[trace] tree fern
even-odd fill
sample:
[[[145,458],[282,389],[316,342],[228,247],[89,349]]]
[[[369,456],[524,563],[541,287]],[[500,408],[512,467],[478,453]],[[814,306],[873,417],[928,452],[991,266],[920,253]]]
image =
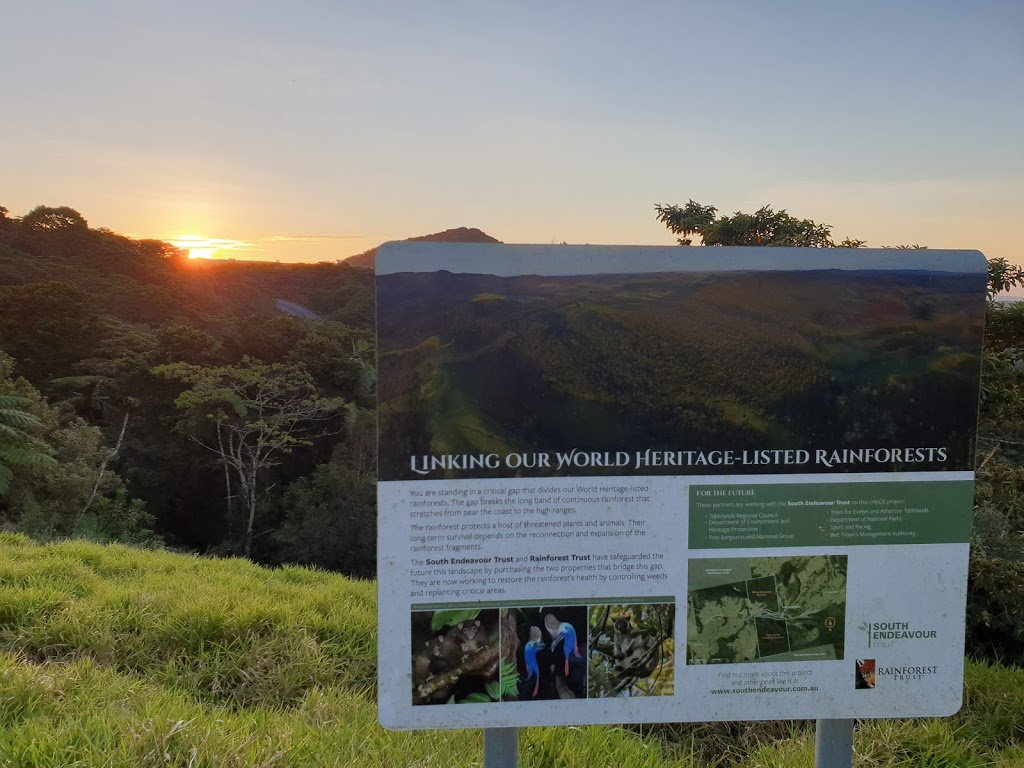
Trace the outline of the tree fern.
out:
[[[40,424],[40,419],[20,408],[29,404],[33,401],[27,398],[11,395],[0,394],[0,494],[6,493],[14,478],[13,467],[24,466],[46,468],[56,467],[57,463],[45,447],[23,430]]]
[[[54,458],[44,451],[34,448],[29,448],[6,445],[0,445],[0,462],[9,466],[55,466],[56,462]]]
[[[0,395],[0,425],[21,428],[32,426],[38,424],[39,420],[31,414],[21,410],[17,406],[29,405],[32,401],[26,398],[7,395]]]
[[[12,408],[16,406],[21,406],[30,404],[31,400],[25,397],[5,394],[0,394],[0,409]]]

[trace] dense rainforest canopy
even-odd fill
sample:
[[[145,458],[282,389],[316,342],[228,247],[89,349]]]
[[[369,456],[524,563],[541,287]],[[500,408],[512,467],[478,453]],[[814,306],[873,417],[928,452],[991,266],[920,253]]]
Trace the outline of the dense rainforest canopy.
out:
[[[0,398],[0,479],[6,479],[0,510],[3,523],[42,539],[73,536],[147,542],[223,554],[247,554],[261,562],[306,562],[365,576],[372,573],[375,550],[373,271],[336,263],[302,264],[190,260],[183,251],[161,241],[131,239],[103,229],[90,229],[82,215],[69,207],[39,207],[17,220],[0,211]],[[269,404],[276,408],[274,418],[260,422],[274,449],[257,449],[244,427],[256,422],[255,408]],[[305,310],[302,318],[283,311],[296,305]]]

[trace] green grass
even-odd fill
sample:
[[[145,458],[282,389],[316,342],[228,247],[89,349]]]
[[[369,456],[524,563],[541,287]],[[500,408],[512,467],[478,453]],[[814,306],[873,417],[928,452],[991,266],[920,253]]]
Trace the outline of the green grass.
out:
[[[302,568],[264,569],[242,560],[219,560],[74,542],[38,546],[19,536],[0,534],[0,766],[12,768],[90,766],[109,768],[185,767],[472,766],[482,764],[481,731],[386,732],[376,723],[376,585]],[[521,732],[520,762],[522,766],[693,768],[716,766],[799,768],[813,765],[813,732],[807,723],[733,723],[614,727],[527,728]],[[857,766],[1024,766],[1024,669],[968,664],[965,706],[959,715],[943,720],[865,721],[856,734]]]

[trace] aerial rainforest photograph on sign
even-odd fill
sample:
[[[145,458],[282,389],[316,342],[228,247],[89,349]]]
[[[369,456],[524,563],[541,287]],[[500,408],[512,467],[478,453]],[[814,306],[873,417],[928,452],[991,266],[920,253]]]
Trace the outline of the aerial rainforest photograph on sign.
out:
[[[908,463],[878,460],[783,468],[777,462],[745,463],[742,472],[932,470],[969,468],[974,426],[970,410],[957,405],[977,401],[984,273],[913,268],[892,268],[897,256],[860,252],[863,268],[832,268],[826,256],[798,268],[784,255],[777,265],[730,263],[727,269],[693,268],[676,249],[677,268],[617,271],[600,257],[601,249],[572,247],[551,246],[547,264],[562,255],[562,267],[553,269],[535,255],[519,265],[506,259],[493,275],[432,267],[446,264],[442,254],[422,268],[378,274],[379,399],[381,479],[418,479],[410,461],[416,457],[553,452],[719,451],[814,450],[943,448]],[[457,468],[431,472],[429,477],[595,474],[694,474],[722,471],[704,466],[522,467],[503,465],[469,473]],[[484,258],[503,246],[477,246]],[[573,264],[584,274],[564,274]]]

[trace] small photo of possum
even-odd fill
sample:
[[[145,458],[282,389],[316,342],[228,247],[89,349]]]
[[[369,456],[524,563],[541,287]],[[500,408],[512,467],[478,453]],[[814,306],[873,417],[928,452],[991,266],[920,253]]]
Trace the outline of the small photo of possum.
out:
[[[498,610],[456,610],[415,612],[411,614],[411,635],[412,649],[411,672],[412,704],[417,705],[455,703],[482,703],[499,700]]]
[[[589,610],[590,643],[588,647],[589,683],[589,697],[601,698],[674,695],[674,637],[675,605],[671,603],[659,604],[617,605],[592,605]]]

